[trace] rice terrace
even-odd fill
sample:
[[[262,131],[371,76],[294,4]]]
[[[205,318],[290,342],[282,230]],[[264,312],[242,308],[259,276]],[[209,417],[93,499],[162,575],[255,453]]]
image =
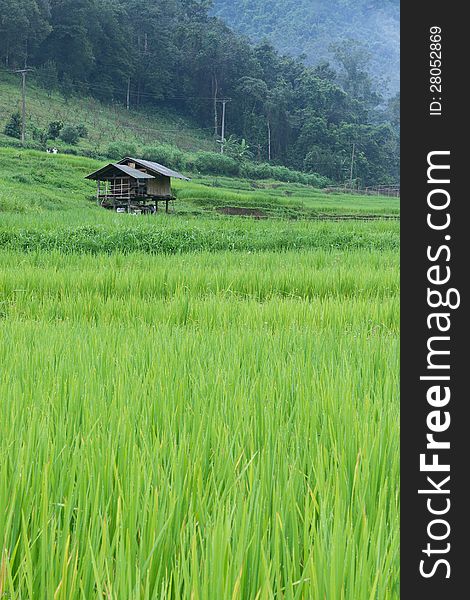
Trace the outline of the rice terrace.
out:
[[[0,0],[0,600],[397,600],[400,596],[399,394],[400,182],[399,1],[277,0]]]
[[[137,216],[106,211],[96,205],[93,184],[83,178],[101,163],[89,159],[8,148],[0,150],[2,168],[0,182],[1,395],[0,536],[3,545],[0,586],[4,598],[382,598],[398,598],[398,424],[399,224],[393,220],[318,221],[315,215],[398,215],[398,200],[388,198],[330,195],[309,186],[266,182],[255,189],[248,180],[205,178],[176,182],[177,199],[169,214]],[[217,206],[255,207],[270,217],[262,220],[219,214]]]

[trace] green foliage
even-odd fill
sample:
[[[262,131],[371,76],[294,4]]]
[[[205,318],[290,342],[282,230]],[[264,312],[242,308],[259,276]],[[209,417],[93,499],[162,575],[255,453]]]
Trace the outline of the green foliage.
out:
[[[145,147],[143,149],[142,158],[156,162],[174,169],[185,168],[186,164],[185,155],[182,151],[175,147],[169,145],[162,144],[153,146]]]
[[[80,138],[84,138],[88,137],[88,129],[85,124],[81,123],[75,126],[78,134]]]
[[[48,138],[54,140],[58,138],[65,124],[61,121],[56,120],[51,122],[50,122],[48,126]]]
[[[5,135],[15,138],[20,139],[21,137],[21,115],[18,110],[17,112],[13,113],[5,126],[4,131]]]
[[[75,145],[78,143],[80,136],[77,127],[71,125],[67,125],[60,131],[60,138],[66,143],[71,145]]]
[[[241,167],[240,172],[240,176],[252,179],[274,179],[279,181],[304,184],[319,188],[323,188],[332,183],[328,178],[314,173],[307,173],[292,170],[282,166],[275,166],[268,163],[259,163],[245,162]]]
[[[245,161],[253,158],[253,154],[248,144],[245,139],[238,140],[235,136],[231,135],[228,139],[219,141],[223,146],[224,154],[228,155],[229,157],[233,158],[239,162]]]
[[[33,126],[32,131],[32,133],[33,139],[37,141],[43,149],[46,147],[48,139],[49,139],[48,132],[47,130]]]
[[[111,144],[107,147],[106,154],[114,160],[118,160],[126,156],[135,156],[137,153],[137,147],[133,144],[120,142],[116,142]]]
[[[236,160],[228,156],[214,152],[200,152],[196,154],[195,161],[195,169],[201,173],[208,174],[236,176],[240,173],[240,166]]]

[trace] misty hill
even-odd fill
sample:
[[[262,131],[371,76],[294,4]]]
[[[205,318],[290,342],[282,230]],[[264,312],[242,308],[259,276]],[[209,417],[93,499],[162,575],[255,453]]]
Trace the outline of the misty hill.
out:
[[[399,90],[399,0],[214,0],[213,13],[225,20],[227,24],[236,30],[247,35],[256,43],[267,38],[279,51],[295,56],[305,54],[307,63],[313,65],[326,61],[332,61],[333,56],[330,48],[332,44],[349,39],[363,42],[370,54],[370,73],[388,87],[388,96],[393,94]]]

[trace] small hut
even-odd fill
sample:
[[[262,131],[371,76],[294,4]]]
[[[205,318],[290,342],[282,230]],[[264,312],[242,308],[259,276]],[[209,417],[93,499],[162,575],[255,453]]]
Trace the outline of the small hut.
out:
[[[97,201],[102,207],[116,210],[120,212],[157,212],[159,202],[164,202],[166,211],[168,213],[169,202],[174,199],[171,189],[171,177],[188,181],[189,179],[181,174],[158,163],[130,157],[126,157],[116,163],[111,163],[85,177],[88,179],[97,181]]]

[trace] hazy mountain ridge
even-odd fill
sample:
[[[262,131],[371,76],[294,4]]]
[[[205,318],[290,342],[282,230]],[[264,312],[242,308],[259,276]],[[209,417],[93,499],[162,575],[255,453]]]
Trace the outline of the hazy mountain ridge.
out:
[[[390,95],[399,90],[399,46],[400,32],[399,17],[400,13],[399,0],[308,0],[224,0],[214,0],[213,13],[226,21],[229,26],[247,35],[255,42],[266,38],[281,52],[297,56],[305,54],[307,63],[314,65],[324,61],[332,61],[331,44],[348,39],[358,40],[365,44],[370,54],[370,73],[381,82],[383,93]]]

